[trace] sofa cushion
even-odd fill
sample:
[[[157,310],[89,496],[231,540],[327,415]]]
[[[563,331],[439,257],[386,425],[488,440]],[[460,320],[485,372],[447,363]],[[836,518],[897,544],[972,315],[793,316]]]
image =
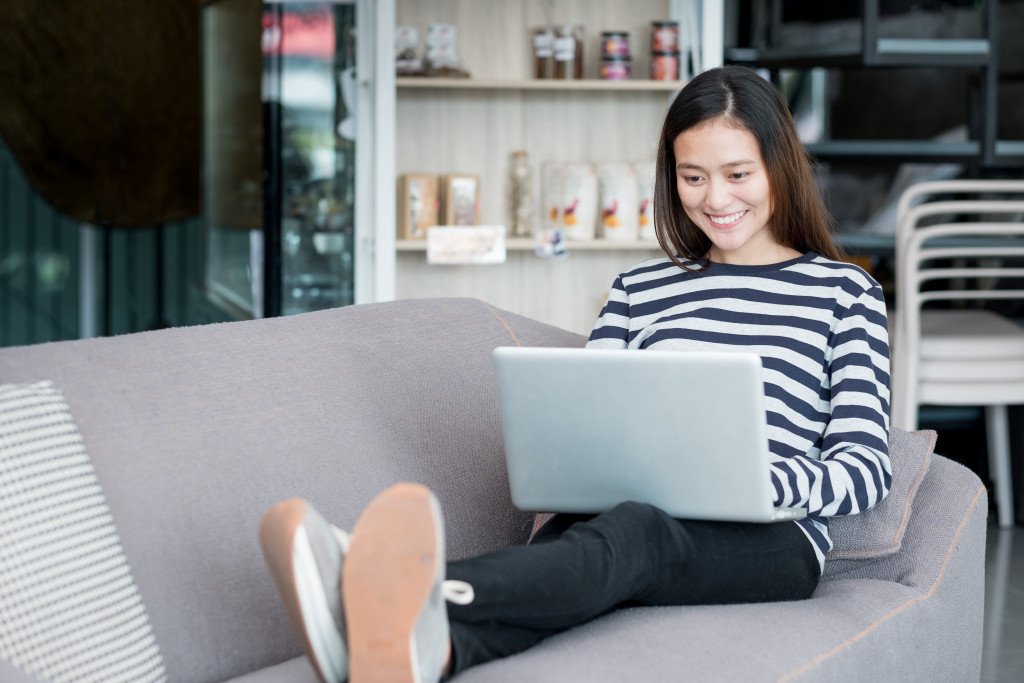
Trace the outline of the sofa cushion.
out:
[[[13,665],[44,680],[164,681],[164,666],[107,506],[75,423],[60,391],[49,381],[0,385],[0,654]]]
[[[928,469],[937,434],[929,430],[908,432],[892,427],[889,438],[889,454],[892,467],[892,483],[887,497],[872,508],[856,515],[831,518],[829,527],[834,546],[827,558],[858,559],[868,559],[892,554],[899,550],[911,511],[912,504],[920,484]]]

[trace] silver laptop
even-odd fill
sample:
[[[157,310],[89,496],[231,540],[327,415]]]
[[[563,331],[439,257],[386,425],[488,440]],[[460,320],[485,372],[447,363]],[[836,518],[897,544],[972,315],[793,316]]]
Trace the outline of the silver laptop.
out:
[[[599,513],[627,500],[650,503],[679,518],[763,522],[802,518],[806,510],[772,507],[765,403],[760,358],[753,353],[601,350],[501,347],[493,351],[512,500],[519,509],[538,512]]]

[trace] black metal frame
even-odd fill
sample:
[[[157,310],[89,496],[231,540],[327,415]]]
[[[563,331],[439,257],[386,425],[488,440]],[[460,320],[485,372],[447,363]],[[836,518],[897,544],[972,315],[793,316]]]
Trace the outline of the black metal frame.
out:
[[[282,312],[282,260],[281,249],[282,183],[281,160],[282,141],[280,92],[271,97],[264,93],[263,102],[263,163],[263,244],[264,258],[263,281],[263,318],[278,317]],[[280,87],[282,74],[282,64],[279,55],[269,59],[264,58],[264,71],[271,70],[275,72],[269,80],[264,73],[264,88],[268,82],[275,83]],[[283,12],[281,4],[264,3],[264,11],[276,12],[279,26]]]
[[[945,67],[979,69],[980,75],[976,91],[972,94],[971,119],[967,124],[973,139],[963,143],[944,143],[928,141],[830,141],[808,144],[808,150],[823,160],[856,158],[865,160],[898,158],[902,160],[931,162],[952,161],[988,166],[1024,164],[1024,143],[998,141],[998,0],[985,0],[983,14],[984,40],[947,40],[923,42],[909,39],[879,39],[880,0],[860,0],[862,32],[860,45],[839,45],[828,48],[811,48],[801,49],[772,47],[782,21],[782,0],[754,0],[762,11],[753,13],[752,22],[760,17],[762,25],[754,27],[752,35],[765,37],[754,47],[726,51],[727,60],[770,69],[790,68],[794,69],[858,67]]]

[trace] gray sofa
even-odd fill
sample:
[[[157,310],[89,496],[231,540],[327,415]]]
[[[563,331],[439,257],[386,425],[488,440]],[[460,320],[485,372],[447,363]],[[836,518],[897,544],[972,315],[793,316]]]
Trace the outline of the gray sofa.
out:
[[[398,479],[429,483],[442,502],[451,559],[527,541],[535,518],[512,507],[507,488],[490,353],[496,345],[581,346],[584,338],[465,298],[364,305],[285,318],[165,330],[118,337],[0,349],[0,681],[83,678],[91,670],[108,680],[243,681],[313,681],[260,556],[256,525],[267,508],[287,496],[304,496],[339,526],[348,527],[374,495]],[[978,681],[980,671],[987,497],[980,480],[966,468],[931,453],[934,434],[893,432],[894,493],[875,510],[834,524],[837,546],[814,598],[793,603],[679,608],[630,608],[552,638],[529,652],[467,671],[458,681],[940,681]]]

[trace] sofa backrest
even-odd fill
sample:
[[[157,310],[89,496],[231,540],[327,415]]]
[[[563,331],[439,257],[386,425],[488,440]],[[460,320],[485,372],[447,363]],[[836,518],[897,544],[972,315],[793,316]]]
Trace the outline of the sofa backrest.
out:
[[[364,305],[275,319],[172,329],[118,337],[0,349],[0,384],[51,380],[67,401],[105,496],[171,680],[207,681],[227,679],[301,654],[259,552],[256,528],[263,513],[285,497],[300,496],[309,500],[332,522],[348,528],[373,496],[399,479],[428,483],[440,498],[448,532],[448,556],[454,560],[527,539],[534,517],[514,509],[509,499],[490,351],[498,345],[583,346],[582,336],[493,308],[475,299],[436,299]]]

